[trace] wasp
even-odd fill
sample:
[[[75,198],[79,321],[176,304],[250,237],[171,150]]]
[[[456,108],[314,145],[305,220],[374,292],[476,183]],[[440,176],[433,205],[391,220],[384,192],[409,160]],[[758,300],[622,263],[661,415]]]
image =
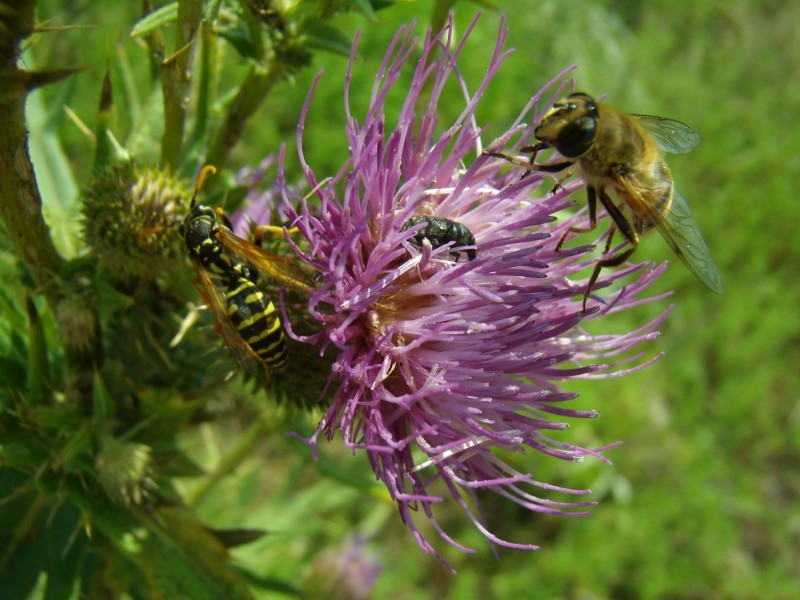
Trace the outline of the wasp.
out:
[[[591,96],[583,93],[574,93],[553,103],[534,129],[535,144],[521,149],[532,154],[527,162],[506,154],[487,151],[489,155],[504,158],[527,169],[526,174],[533,171],[558,172],[577,165],[586,183],[590,223],[588,227],[570,227],[555,247],[559,250],[569,234],[595,230],[598,199],[630,246],[613,256],[598,261],[589,280],[583,300],[584,313],[589,295],[603,268],[622,265],[638,248],[641,235],[653,227],[657,228],[674,252],[698,279],[714,292],[722,293],[721,277],[691,213],[689,206],[675,188],[670,170],[663,157],[664,153],[686,154],[699,144],[699,136],[688,125],[672,119],[646,115],[628,114],[609,105],[597,103]],[[538,151],[552,147],[567,160],[548,164],[534,164]],[[612,189],[622,203],[619,207],[609,196],[607,189]],[[608,254],[615,229],[611,231],[603,254]],[[630,221],[623,213],[625,205],[633,215]]]
[[[260,246],[260,236],[256,245],[233,234],[229,219],[221,212],[197,203],[197,197],[207,174],[217,171],[213,166],[206,166],[200,173],[187,217],[180,223],[179,232],[185,241],[187,252],[198,275],[195,286],[204,302],[212,312],[217,323],[216,329],[238,362],[252,375],[263,372],[268,376],[272,370],[285,368],[288,359],[287,342],[275,306],[257,286],[258,273],[262,271],[279,283],[306,292],[313,290],[313,281],[287,258],[271,253]]]
[[[420,229],[410,238],[415,246],[421,246],[424,240],[428,240],[433,248],[438,248],[452,242],[454,248],[468,247],[464,250],[454,250],[451,254],[457,263],[462,251],[466,252],[468,261],[474,260],[477,255],[475,238],[471,231],[464,225],[458,222],[443,218],[425,215],[415,215],[406,221],[401,228],[402,232],[421,224],[426,225]]]

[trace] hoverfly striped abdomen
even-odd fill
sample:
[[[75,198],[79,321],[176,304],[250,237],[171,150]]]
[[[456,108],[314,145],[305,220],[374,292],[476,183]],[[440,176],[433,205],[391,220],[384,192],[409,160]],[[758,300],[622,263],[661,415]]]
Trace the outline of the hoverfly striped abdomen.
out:
[[[244,275],[241,268],[233,268],[223,280],[226,288],[225,296],[227,304],[228,316],[240,336],[250,347],[256,355],[273,369],[280,369],[286,366],[288,358],[287,342],[274,304],[259,290],[250,277]]]

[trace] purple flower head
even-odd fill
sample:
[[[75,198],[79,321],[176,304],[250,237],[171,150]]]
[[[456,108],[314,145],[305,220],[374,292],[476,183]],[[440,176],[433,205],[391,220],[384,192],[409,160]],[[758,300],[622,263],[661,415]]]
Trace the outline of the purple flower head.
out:
[[[589,335],[580,322],[638,305],[643,291],[664,269],[635,265],[603,272],[584,316],[580,310],[587,277],[596,259],[591,246],[555,248],[567,228],[587,223],[584,209],[572,217],[555,219],[555,213],[583,201],[582,181],[573,181],[553,191],[553,177],[535,172],[521,179],[521,168],[481,153],[483,146],[474,110],[506,56],[504,24],[480,86],[471,94],[457,67],[474,21],[461,42],[454,41],[452,21],[439,35],[427,34],[420,52],[411,27],[395,36],[375,78],[369,110],[360,123],[349,109],[355,45],[346,78],[345,103],[350,159],[331,180],[319,179],[301,153],[308,102],[297,132],[301,163],[317,201],[293,204],[286,192],[283,207],[305,241],[295,249],[316,274],[319,285],[309,301],[309,311],[322,327],[317,334],[301,339],[336,355],[331,376],[332,401],[311,442],[340,431],[349,448],[364,451],[423,549],[439,556],[415,523],[415,515],[424,514],[446,541],[468,552],[439,527],[433,509],[449,495],[493,544],[533,550],[535,545],[502,540],[491,533],[479,499],[492,491],[530,510],[558,514],[582,514],[594,502],[568,500],[590,492],[552,486],[510,466],[500,453],[535,451],[571,461],[597,456],[608,447],[584,448],[562,441],[567,419],[596,417],[598,413],[567,408],[576,394],[562,390],[559,382],[626,373],[652,363],[628,352],[642,341],[654,339],[665,314],[638,330],[620,335]],[[517,124],[490,145],[512,151],[527,143],[522,115]],[[442,126],[437,119],[436,106],[463,102],[464,109],[454,123]],[[395,122],[385,114],[387,94],[408,91]],[[533,97],[523,113],[534,120],[545,108],[539,100],[561,75]],[[410,60],[420,54],[409,86],[403,79]],[[611,292],[607,285],[623,276],[632,282]],[[430,224],[444,226],[437,233],[425,230]],[[544,489],[558,499],[540,497]]]

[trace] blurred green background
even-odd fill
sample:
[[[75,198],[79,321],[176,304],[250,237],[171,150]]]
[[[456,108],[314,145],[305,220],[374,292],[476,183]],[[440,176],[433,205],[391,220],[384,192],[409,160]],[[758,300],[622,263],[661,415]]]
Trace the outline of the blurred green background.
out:
[[[655,233],[644,241],[635,259],[670,260],[670,267],[654,288],[657,292],[673,290],[674,309],[649,352],[666,354],[654,367],[625,378],[572,384],[582,395],[575,405],[601,410],[601,419],[572,427],[575,443],[599,444],[622,440],[625,444],[607,453],[614,465],[571,464],[529,455],[527,466],[537,479],[576,488],[591,487],[600,503],[590,517],[571,519],[534,515],[492,499],[486,507],[496,532],[515,541],[541,544],[539,553],[501,550],[499,561],[456,509],[440,519],[457,540],[478,550],[466,555],[431,537],[459,574],[453,576],[420,550],[374,480],[363,456],[348,456],[337,442],[321,445],[323,457],[312,464],[309,449],[284,433],[312,431],[315,418],[274,409],[267,419],[270,431],[253,456],[196,502],[201,516],[215,526],[263,527],[271,533],[233,553],[248,568],[291,583],[312,597],[331,597],[332,565],[353,540],[367,540],[361,556],[382,566],[372,597],[377,599],[470,598],[761,598],[800,598],[800,333],[796,183],[800,162],[800,2],[715,0],[693,4],[668,1],[519,0],[496,3],[508,15],[509,47],[516,48],[482,102],[478,117],[499,135],[534,92],[563,68],[577,62],[576,87],[631,112],[668,116],[687,122],[702,135],[702,144],[691,154],[669,160],[677,185],[689,203],[723,276],[725,292],[719,297],[704,289]],[[30,97],[29,116],[36,172],[60,248],[69,254],[74,244],[77,189],[90,172],[90,143],[65,115],[64,105],[89,122],[96,113],[105,61],[127,59],[130,78],[141,77],[145,52],[128,34],[138,15],[138,3],[41,0],[38,17],[55,25],[90,25],[94,28],[60,33],[31,46],[25,58],[40,67],[90,66],[89,70]],[[306,127],[308,161],[323,175],[338,170],[346,151],[342,90],[346,58],[318,53],[313,66],[273,92],[230,157],[229,165],[252,165],[286,141],[291,164],[296,166],[294,138],[299,108],[319,67],[326,69]],[[375,69],[398,26],[417,18],[421,33],[431,18],[428,2],[411,2],[381,11],[375,24],[356,14],[339,17],[335,24],[348,38],[362,28],[360,71],[364,95],[353,98],[355,115],[363,114]],[[483,7],[484,14],[472,35],[461,68],[476,86],[496,36],[500,12]],[[185,443],[207,467],[214,468],[240,435],[236,422],[227,427],[205,428]],[[663,309],[663,302],[618,315],[610,327],[621,332],[644,323]],[[454,6],[462,32],[480,6],[463,0]],[[118,94],[117,118],[122,129],[135,102]],[[442,123],[461,109],[456,101],[442,108]],[[184,491],[189,499],[196,490],[189,480]]]

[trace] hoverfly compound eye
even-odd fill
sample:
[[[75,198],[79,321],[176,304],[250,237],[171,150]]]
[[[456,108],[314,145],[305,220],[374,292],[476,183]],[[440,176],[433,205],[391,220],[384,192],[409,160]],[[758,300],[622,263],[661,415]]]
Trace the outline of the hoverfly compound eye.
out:
[[[597,128],[597,118],[592,114],[587,114],[571,121],[564,125],[556,140],[556,148],[560,154],[567,158],[578,158],[587,152],[591,147],[595,139]]]

